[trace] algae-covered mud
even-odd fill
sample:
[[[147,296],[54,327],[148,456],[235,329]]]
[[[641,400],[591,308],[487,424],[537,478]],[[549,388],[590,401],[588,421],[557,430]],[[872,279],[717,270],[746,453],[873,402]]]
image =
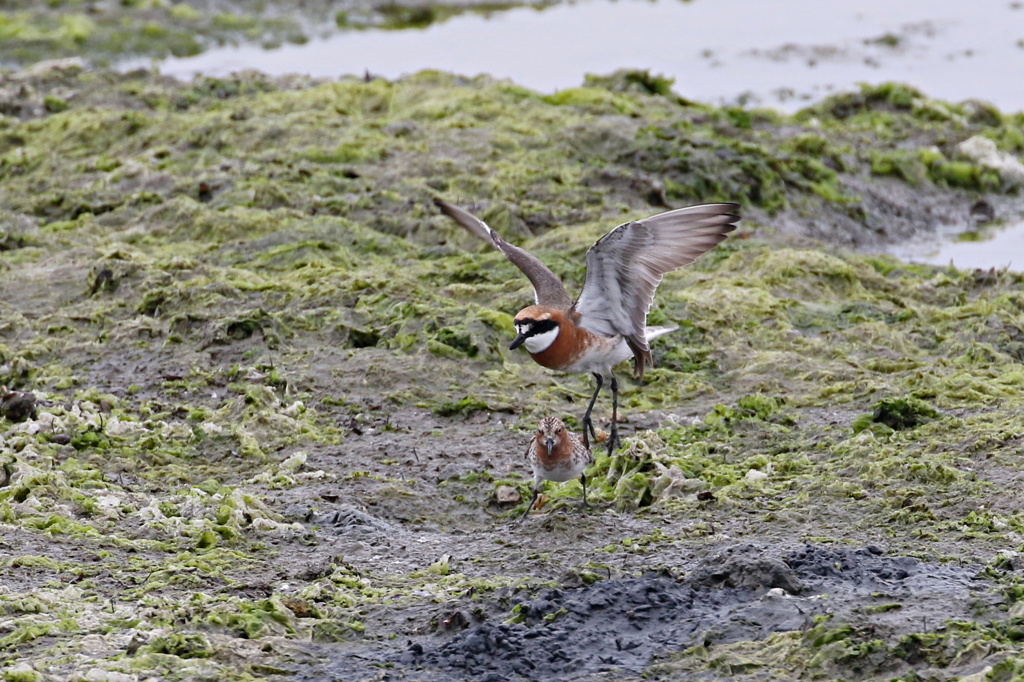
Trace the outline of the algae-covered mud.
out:
[[[6,680],[281,679],[1012,679],[1021,672],[1024,391],[1024,276],[907,264],[848,248],[884,245],[935,226],[1010,218],[1018,213],[1023,120],[980,104],[948,105],[901,85],[843,94],[794,116],[690,105],[649,73],[619,73],[548,97],[505,83],[426,72],[399,82],[272,80],[253,75],[183,84],[146,73],[118,75],[58,64],[4,76],[0,88],[0,425],[0,663]],[[552,375],[508,348],[512,314],[532,299],[529,285],[512,265],[435,212],[430,199],[439,195],[472,208],[511,240],[533,250],[567,281],[582,283],[583,254],[594,239],[621,221],[697,201],[738,200],[745,218],[739,233],[660,287],[650,323],[681,326],[654,344],[656,363],[641,387],[622,379],[623,448],[609,459],[601,449],[589,474],[592,511],[578,510],[579,484],[548,485],[543,505],[517,526],[531,483],[522,455],[538,419],[555,414],[575,428],[589,393],[588,377]]]

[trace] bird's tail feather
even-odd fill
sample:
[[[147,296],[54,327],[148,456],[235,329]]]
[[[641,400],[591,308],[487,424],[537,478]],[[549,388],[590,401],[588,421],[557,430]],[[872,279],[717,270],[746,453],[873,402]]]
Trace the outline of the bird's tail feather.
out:
[[[665,327],[645,327],[645,338],[649,341],[668,333],[678,330],[678,326],[669,326]]]
[[[653,356],[649,348],[639,348],[630,341],[630,347],[634,353],[634,377],[642,382],[645,366],[653,366]],[[666,327],[646,327],[644,331],[645,339],[648,342],[660,336],[677,330],[678,326],[670,326]]]

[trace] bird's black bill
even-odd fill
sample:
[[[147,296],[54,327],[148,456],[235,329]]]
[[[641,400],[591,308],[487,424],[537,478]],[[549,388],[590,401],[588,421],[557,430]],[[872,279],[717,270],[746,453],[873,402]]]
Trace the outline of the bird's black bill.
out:
[[[554,442],[552,438],[548,438],[545,440],[545,444],[547,451],[548,456],[550,457],[552,453],[554,446]]]
[[[520,346],[526,339],[528,335],[520,333],[509,346],[509,350],[513,350]]]

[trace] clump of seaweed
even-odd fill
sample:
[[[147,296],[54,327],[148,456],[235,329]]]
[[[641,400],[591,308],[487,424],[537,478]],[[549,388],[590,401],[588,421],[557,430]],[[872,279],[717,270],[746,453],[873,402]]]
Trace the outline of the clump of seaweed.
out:
[[[855,419],[852,425],[855,433],[881,425],[890,431],[900,431],[913,428],[932,420],[941,417],[940,413],[923,400],[911,397],[904,398],[888,398],[876,403],[871,413],[863,415]]]

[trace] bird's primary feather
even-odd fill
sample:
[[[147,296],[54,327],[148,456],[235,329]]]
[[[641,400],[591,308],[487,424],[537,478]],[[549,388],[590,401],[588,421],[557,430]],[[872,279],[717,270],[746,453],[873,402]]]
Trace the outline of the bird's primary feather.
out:
[[[480,219],[466,211],[439,198],[435,198],[434,203],[444,213],[477,237],[491,243],[525,274],[533,286],[535,293],[535,302],[540,305],[566,309],[571,305],[571,300],[559,278],[537,258],[528,252],[503,240],[500,235]]]
[[[589,331],[606,336],[621,335],[627,340],[636,360],[636,374],[642,377],[644,365],[651,364],[651,355],[645,330],[647,315],[652,305],[655,291],[665,274],[686,265],[725,239],[739,219],[736,203],[698,205],[671,211],[620,225],[600,239],[588,250],[586,278],[582,292],[573,307],[580,316],[580,324]]]

